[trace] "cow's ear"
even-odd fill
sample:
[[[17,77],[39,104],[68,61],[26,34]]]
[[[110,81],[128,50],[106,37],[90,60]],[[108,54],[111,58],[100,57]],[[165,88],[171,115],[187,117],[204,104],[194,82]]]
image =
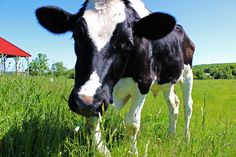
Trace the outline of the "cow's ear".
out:
[[[162,13],[153,13],[141,19],[136,23],[134,25],[134,35],[141,37],[144,37],[150,40],[156,40],[161,38],[165,36],[172,31],[176,23],[176,21],[174,17],[168,14]]]
[[[74,15],[71,14],[67,12],[60,8],[53,6],[48,6],[46,7],[42,7],[37,9],[36,12],[36,16],[40,24],[45,28],[50,31],[50,32],[59,34],[64,33],[68,31],[72,31],[73,20]]]

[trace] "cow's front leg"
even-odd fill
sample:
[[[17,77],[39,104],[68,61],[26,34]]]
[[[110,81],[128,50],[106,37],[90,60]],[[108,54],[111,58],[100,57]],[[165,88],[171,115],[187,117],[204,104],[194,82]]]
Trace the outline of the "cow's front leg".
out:
[[[179,100],[176,94],[175,95],[174,86],[173,84],[167,84],[163,91],[164,96],[166,101],[168,105],[169,115],[169,127],[168,131],[169,135],[174,135],[176,131],[177,119],[179,107]]]
[[[90,134],[91,137],[92,135],[92,141],[93,145],[95,145],[97,150],[99,154],[100,155],[106,157],[111,157],[111,156],[110,152],[106,146],[105,142],[102,139],[102,135],[100,127],[100,119],[96,117],[91,117],[86,119],[87,120],[87,124]]]
[[[133,89],[133,93],[131,93],[132,100],[131,101],[131,106],[129,112],[126,114],[125,121],[127,133],[127,136],[131,143],[131,148],[130,153],[134,155],[138,156],[138,150],[136,145],[137,141],[137,135],[140,127],[141,113],[145,101],[146,95],[142,95],[139,91],[138,87],[136,86],[134,91]]]

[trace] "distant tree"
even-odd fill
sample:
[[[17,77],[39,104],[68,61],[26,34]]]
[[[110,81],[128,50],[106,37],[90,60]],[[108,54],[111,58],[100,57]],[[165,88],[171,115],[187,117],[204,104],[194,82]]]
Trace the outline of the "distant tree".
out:
[[[236,79],[236,63],[227,63],[223,64],[217,64],[201,65],[197,65],[193,67],[194,79]]]
[[[224,66],[221,67],[212,69],[211,72],[211,76],[213,76],[215,80],[216,79],[231,79],[232,77],[230,76],[232,76],[230,72],[230,69],[227,67],[222,67]]]
[[[232,75],[235,76],[236,76],[236,69],[232,70]]]
[[[29,71],[31,75],[36,75],[36,76],[45,74],[49,69],[48,63],[48,59],[46,55],[46,54],[39,53],[35,59],[33,59],[29,66]]]
[[[232,65],[229,66],[231,70],[232,69],[236,68]]]
[[[194,79],[200,79],[201,80],[206,79],[206,76],[204,72],[200,70],[195,70],[194,73]]]
[[[57,76],[61,76],[66,74],[67,69],[68,68],[64,67],[64,63],[62,62],[57,62],[53,64],[52,65],[51,70],[54,75]]]
[[[66,76],[70,79],[74,79],[75,77],[75,69],[70,69],[66,71]]]
[[[206,73],[210,73],[210,72],[209,68],[205,68],[204,71]]]

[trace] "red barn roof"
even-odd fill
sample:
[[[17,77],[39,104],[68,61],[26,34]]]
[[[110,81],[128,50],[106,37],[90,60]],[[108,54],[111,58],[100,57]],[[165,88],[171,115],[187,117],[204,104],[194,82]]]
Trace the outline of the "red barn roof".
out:
[[[0,37],[0,54],[4,54],[10,56],[14,56],[27,57],[31,57],[31,55],[23,50],[14,45],[6,40]]]

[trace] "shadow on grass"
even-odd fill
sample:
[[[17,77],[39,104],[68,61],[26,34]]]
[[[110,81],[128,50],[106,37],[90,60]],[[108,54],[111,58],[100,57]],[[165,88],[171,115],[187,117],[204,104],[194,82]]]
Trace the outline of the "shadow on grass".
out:
[[[40,120],[37,118],[33,118],[28,121],[23,122],[23,124],[14,124],[10,129],[0,141],[0,157],[20,156],[29,157],[36,156],[34,157],[41,156],[39,157],[46,156],[69,156],[70,149],[76,145],[83,146],[81,147],[86,147],[86,141],[85,136],[83,132],[77,133],[67,124],[61,124],[60,122],[49,120]]]
[[[48,112],[43,115],[40,111],[34,114],[30,112],[26,114],[25,118],[20,119],[16,120],[15,124],[11,126],[7,133],[0,139],[0,157],[10,157],[14,156],[21,157],[36,157],[61,156],[65,157],[70,156],[81,156],[86,157],[95,156],[92,154],[96,154],[96,149],[92,143],[91,136],[87,135],[90,134],[83,118],[79,118],[75,116],[62,116],[67,113],[57,114],[53,112]],[[123,123],[123,119],[121,117],[113,116],[109,113],[102,124],[102,135],[109,149],[120,147],[120,145],[123,145],[124,139],[125,127]],[[74,131],[76,125],[80,126],[80,130],[77,132]]]

